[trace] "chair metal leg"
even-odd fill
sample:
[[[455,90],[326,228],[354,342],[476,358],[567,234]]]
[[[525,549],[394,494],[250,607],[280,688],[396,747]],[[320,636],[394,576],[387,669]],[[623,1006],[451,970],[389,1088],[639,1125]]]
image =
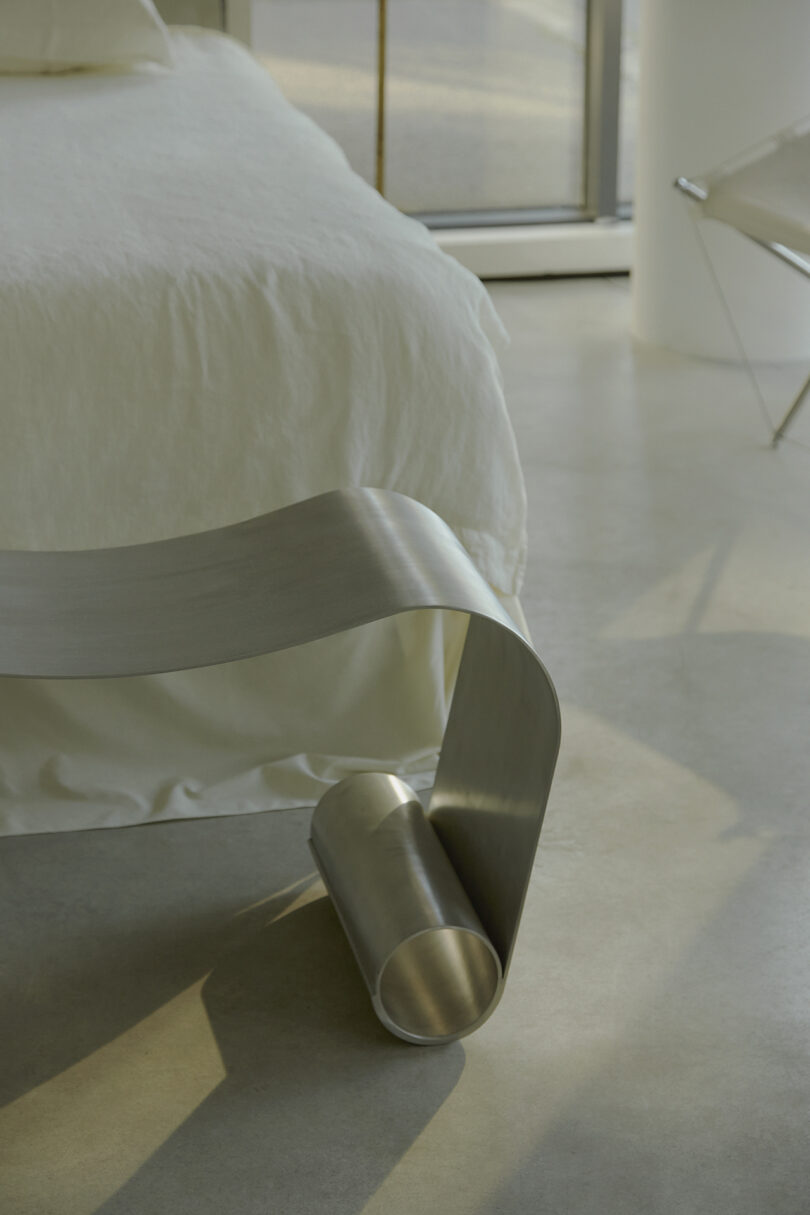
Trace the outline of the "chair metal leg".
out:
[[[810,261],[804,256],[778,242],[764,240],[729,224],[733,229],[800,273],[806,278],[810,278]],[[707,265],[716,285],[736,341],[764,413],[767,419],[767,410],[763,397],[728,303],[704,245],[703,247]],[[780,424],[773,433],[771,447],[776,448],[810,390],[810,377],[809,375]],[[673,184],[680,192],[698,203],[705,203],[710,193],[706,188],[683,177],[678,177]]]
[[[504,979],[501,962],[437,834],[413,791],[396,777],[368,773],[347,778],[325,794],[313,814],[311,848],[350,943],[380,1020],[394,1033],[412,1042],[434,1043],[452,1040],[480,1024],[496,1003]]]
[[[810,376],[808,376],[797,395],[794,399],[782,421],[775,431],[772,440],[771,445],[774,449],[784,434],[810,391]]]
[[[54,678],[111,677],[193,668],[271,653],[407,611],[444,609],[468,612],[470,621],[427,817],[406,785],[386,774],[363,774],[342,782],[326,794],[313,815],[311,844],[383,1024],[404,1039],[421,1043],[447,1042],[471,1031],[487,1017],[501,996],[533,864],[559,744],[560,720],[556,693],[543,665],[446,524],[426,507],[402,495],[382,490],[352,489],[328,493],[238,525],[172,540],[116,549],[75,552],[0,552],[0,675]]]

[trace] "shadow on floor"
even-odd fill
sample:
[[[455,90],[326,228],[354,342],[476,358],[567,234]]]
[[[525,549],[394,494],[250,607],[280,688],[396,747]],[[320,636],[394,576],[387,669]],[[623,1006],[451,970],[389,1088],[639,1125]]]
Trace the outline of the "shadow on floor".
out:
[[[99,1210],[105,1215],[192,1210],[198,1215],[239,1209],[240,1215],[326,1211],[339,1215],[358,1212],[443,1103],[461,1075],[464,1057],[461,1047],[418,1049],[396,1041],[377,1022],[330,904],[324,897],[255,934],[209,977],[203,988],[204,1003],[227,1073],[225,1080],[127,1184]]]
[[[625,1022],[614,1023],[610,998],[605,1001],[604,1035],[595,1047],[583,1034],[571,1049],[571,1072],[576,1074],[576,1051],[591,1052],[586,1077],[476,1211],[476,1215],[542,1211],[554,1215],[624,1215],[630,1211],[655,1215],[808,1215],[807,1129],[810,1117],[806,996],[810,974],[806,924],[806,857],[791,840],[776,840],[698,932],[693,943],[652,996]],[[635,959],[625,958],[616,978],[632,990]]]
[[[9,901],[12,1033],[4,1036],[5,1109],[0,1109],[0,1125],[13,1165],[0,1180],[0,1206],[21,1215],[152,1215],[238,1211],[240,1215],[306,1212],[357,1213],[454,1089],[464,1066],[463,1047],[414,1048],[392,1037],[379,1024],[331,905],[314,884],[304,843],[308,815],[293,813],[109,832],[4,840],[0,849]]]

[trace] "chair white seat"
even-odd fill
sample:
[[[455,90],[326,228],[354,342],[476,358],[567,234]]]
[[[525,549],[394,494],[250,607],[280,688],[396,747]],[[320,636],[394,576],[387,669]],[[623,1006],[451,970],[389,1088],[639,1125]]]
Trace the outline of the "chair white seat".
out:
[[[704,217],[720,221],[735,229],[806,277],[810,278],[810,129],[797,128],[774,135],[768,142],[734,162],[694,179],[679,176],[674,184],[695,203]],[[776,445],[810,393],[810,379],[808,375],[772,437],[772,446]],[[756,388],[756,380],[741,339],[736,335],[744,359]]]
[[[722,221],[757,240],[781,244],[798,252],[810,255],[810,130],[802,135],[779,140],[776,146],[765,154],[732,171],[708,176],[700,183],[707,189],[707,197],[701,204],[704,215]]]

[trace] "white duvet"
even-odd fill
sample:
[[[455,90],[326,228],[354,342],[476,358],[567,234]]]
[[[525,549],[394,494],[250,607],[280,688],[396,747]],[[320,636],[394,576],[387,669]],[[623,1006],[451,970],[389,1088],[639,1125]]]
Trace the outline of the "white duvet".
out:
[[[523,485],[491,340],[501,332],[481,283],[438,250],[426,229],[399,214],[350,171],[338,146],[286,103],[264,70],[240,45],[219,34],[172,31],[177,69],[0,79],[0,547],[75,548],[134,543],[221,526],[342,485],[390,487],[427,503],[452,526],[492,585],[506,598],[519,590],[525,551]],[[423,784],[431,778],[464,624],[420,615],[268,658],[178,675],[98,682],[0,681],[0,831],[46,830],[278,807],[315,801],[328,783],[351,770],[383,764]]]

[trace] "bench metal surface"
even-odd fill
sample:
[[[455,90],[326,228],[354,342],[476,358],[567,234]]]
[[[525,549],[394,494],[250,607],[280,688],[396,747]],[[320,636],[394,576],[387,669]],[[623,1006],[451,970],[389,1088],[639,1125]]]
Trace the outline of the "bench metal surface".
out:
[[[425,506],[389,490],[351,489],[333,491],[243,523],[177,539],[112,549],[71,552],[0,552],[0,674],[19,677],[94,678],[140,675],[212,665],[278,651],[407,611],[444,609],[468,612],[470,622],[429,808],[430,821],[500,961],[505,978],[531,872],[559,745],[560,716],[553,684],[536,654],[499,602],[447,525]],[[392,1030],[413,1041],[443,1041],[474,1029],[413,1036],[391,1023]],[[327,883],[337,905],[353,896],[335,873]]]

